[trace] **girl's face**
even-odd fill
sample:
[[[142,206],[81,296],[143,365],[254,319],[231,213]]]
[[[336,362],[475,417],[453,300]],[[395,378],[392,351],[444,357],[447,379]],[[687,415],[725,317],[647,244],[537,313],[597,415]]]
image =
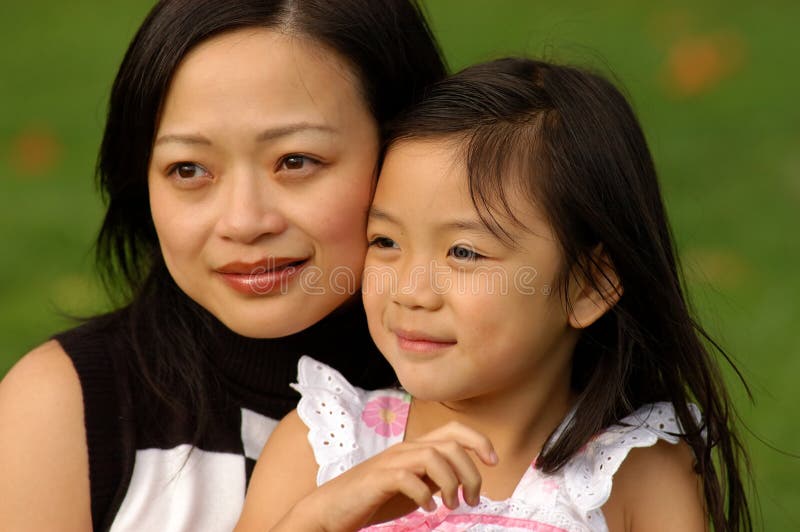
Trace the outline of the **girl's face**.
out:
[[[371,335],[395,370],[403,386],[417,398],[434,401],[455,401],[512,393],[527,393],[539,383],[560,386],[568,393],[571,354],[578,336],[569,326],[567,314],[553,285],[562,260],[558,244],[544,216],[519,194],[508,194],[511,205],[526,230],[509,222],[502,226],[516,241],[515,248],[496,237],[482,224],[470,197],[465,169],[456,159],[456,144],[447,140],[404,141],[391,148],[383,166],[369,217],[367,232],[369,244],[365,266],[363,294]]]
[[[155,138],[148,179],[152,215],[167,268],[182,290],[236,332],[251,337],[280,337],[305,329],[346,301],[357,289],[365,251],[364,230],[379,148],[378,129],[347,63],[312,41],[267,30],[249,29],[228,33],[208,40],[189,53],[175,73],[166,97]]]

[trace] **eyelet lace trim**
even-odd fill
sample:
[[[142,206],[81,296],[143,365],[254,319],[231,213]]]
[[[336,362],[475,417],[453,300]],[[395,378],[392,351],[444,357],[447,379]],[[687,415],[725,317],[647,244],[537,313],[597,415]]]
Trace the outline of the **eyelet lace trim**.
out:
[[[308,438],[319,466],[317,477],[318,485],[340,474],[363,460],[356,438],[355,423],[358,420],[363,403],[362,398],[363,392],[352,386],[338,371],[307,356],[302,356],[298,363],[298,383],[290,385],[302,395],[297,408],[298,415],[309,429]]]
[[[685,432],[680,425],[673,406],[665,401],[644,406],[625,418],[618,424],[612,426],[600,433],[565,465],[563,473],[567,493],[575,505],[585,512],[598,509],[607,501],[611,493],[613,477],[632,448],[653,446],[660,438],[674,445],[680,441],[680,435]],[[701,420],[700,412],[696,405],[689,404],[690,411],[699,425]]]
[[[478,507],[470,507],[464,504],[452,511],[446,508],[437,496],[438,509],[431,513],[419,510],[391,523],[372,526],[370,530],[421,530],[449,515],[456,520],[460,515],[477,514],[527,520],[569,531],[590,531],[607,532],[607,526],[601,509],[611,494],[613,477],[632,448],[653,446],[660,438],[675,445],[684,432],[670,403],[662,402],[644,406],[593,438],[554,475],[545,475],[532,467],[528,469],[510,499],[497,502],[482,496]],[[368,392],[352,386],[337,370],[303,355],[298,364],[298,383],[291,386],[302,394],[297,410],[301,419],[309,428],[308,438],[319,466],[317,484],[322,484],[403,439],[403,434],[380,435],[361,420],[368,404],[378,399],[409,400],[408,395],[399,390],[383,390]],[[504,528],[493,524],[477,524],[469,530],[500,530]],[[698,408],[690,403],[690,411],[700,427],[701,416]],[[388,527],[395,524],[401,528]]]
[[[298,363],[298,383],[290,386],[302,394],[297,409],[298,415],[309,429],[308,438],[318,464],[317,484],[320,485],[403,439],[403,431],[385,438],[362,424],[361,415],[372,397],[409,402],[408,394],[399,390],[383,390],[368,392],[353,386],[336,370],[307,356],[302,356]]]

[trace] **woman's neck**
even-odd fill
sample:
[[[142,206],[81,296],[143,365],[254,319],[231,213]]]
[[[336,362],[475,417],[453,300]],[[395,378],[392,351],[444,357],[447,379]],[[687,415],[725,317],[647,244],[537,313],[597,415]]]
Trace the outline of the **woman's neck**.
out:
[[[209,321],[213,347],[210,351],[211,363],[231,380],[256,392],[263,392],[265,388],[283,390],[288,397],[297,397],[288,384],[296,380],[297,362],[301,355],[307,355],[338,369],[357,386],[377,388],[397,382],[392,370],[378,352],[369,336],[363,309],[358,299],[347,303],[307,329],[285,337],[260,339],[245,337],[231,330],[211,315]]]

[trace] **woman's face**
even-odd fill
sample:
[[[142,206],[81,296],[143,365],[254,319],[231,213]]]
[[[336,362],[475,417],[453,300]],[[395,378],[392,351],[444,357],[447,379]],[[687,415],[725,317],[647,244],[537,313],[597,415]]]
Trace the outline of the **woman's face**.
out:
[[[182,290],[236,332],[251,337],[281,337],[310,327],[352,296],[358,289],[366,246],[364,232],[379,148],[378,129],[349,66],[338,56],[312,41],[263,29],[247,29],[209,39],[188,54],[174,74],[158,125],[148,177],[151,211],[168,270]]]

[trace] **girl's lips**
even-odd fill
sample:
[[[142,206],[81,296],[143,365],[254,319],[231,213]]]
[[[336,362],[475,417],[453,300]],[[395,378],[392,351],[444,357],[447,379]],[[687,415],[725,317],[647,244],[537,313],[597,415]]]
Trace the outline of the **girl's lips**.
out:
[[[307,263],[309,259],[272,259],[255,263],[246,263],[238,262],[228,264],[216,270],[226,284],[239,293],[252,296],[258,296],[276,293],[284,293],[292,279],[297,276]]]
[[[419,332],[396,329],[392,331],[397,338],[398,345],[402,350],[425,353],[428,353],[448,348],[458,343],[454,340],[450,340],[439,338]]]

